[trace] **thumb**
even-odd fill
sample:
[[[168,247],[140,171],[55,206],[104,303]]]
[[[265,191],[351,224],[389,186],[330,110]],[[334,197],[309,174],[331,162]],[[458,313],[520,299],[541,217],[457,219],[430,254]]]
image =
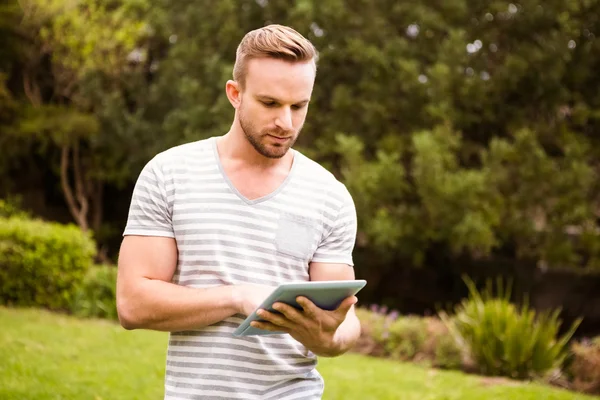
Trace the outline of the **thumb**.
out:
[[[342,301],[342,303],[338,306],[337,311],[344,314],[345,315],[350,309],[353,305],[357,303],[358,300],[356,296],[350,296],[348,297]]]

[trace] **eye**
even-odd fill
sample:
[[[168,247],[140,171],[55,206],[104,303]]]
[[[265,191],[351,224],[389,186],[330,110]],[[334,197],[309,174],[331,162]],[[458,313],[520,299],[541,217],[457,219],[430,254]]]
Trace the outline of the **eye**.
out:
[[[290,107],[294,110],[299,110],[305,107],[305,105],[293,105]]]
[[[261,101],[262,104],[266,107],[273,107],[277,104],[275,102],[271,101]]]

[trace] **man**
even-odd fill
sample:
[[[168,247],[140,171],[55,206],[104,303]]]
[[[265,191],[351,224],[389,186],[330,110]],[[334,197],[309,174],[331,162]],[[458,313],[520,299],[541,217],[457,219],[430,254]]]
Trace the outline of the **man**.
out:
[[[360,334],[360,325],[353,308],[357,297],[349,297],[334,311],[322,310],[300,296],[301,312],[279,302],[280,314],[260,313],[265,322],[253,325],[263,329],[289,333],[263,336],[235,337],[231,334],[278,284],[288,281],[353,280],[352,254],[356,233],[356,216],[353,201],[345,187],[323,168],[292,148],[304,123],[316,75],[316,51],[311,43],[289,27],[271,25],[248,33],[238,47],[233,79],[226,83],[226,94],[235,111],[233,125],[225,135],[178,146],[159,154],[145,166],[135,187],[119,259],[117,303],[121,324],[128,329],[144,328],[171,332],[168,350],[165,384],[165,399],[315,399],[323,396],[323,380],[315,369],[317,356],[335,356],[350,350]]]

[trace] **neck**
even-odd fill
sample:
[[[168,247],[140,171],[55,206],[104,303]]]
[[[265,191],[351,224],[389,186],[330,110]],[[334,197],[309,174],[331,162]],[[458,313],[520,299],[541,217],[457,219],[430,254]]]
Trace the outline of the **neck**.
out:
[[[293,160],[293,155],[290,150],[282,158],[272,158],[266,157],[259,153],[247,139],[239,123],[236,119],[228,132],[217,142],[217,146],[219,154],[222,158],[233,160],[243,163],[249,166],[256,167],[263,169],[280,168],[290,168]]]

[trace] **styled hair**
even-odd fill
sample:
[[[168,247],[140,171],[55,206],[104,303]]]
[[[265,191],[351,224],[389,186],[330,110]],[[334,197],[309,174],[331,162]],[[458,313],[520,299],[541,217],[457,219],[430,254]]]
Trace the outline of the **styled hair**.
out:
[[[257,58],[273,58],[293,62],[307,62],[312,60],[316,70],[316,63],[318,56],[317,52],[313,44],[299,33],[290,27],[273,24],[248,32],[244,37],[238,47],[236,53],[236,60],[233,71],[233,77],[243,88],[247,71],[247,65],[250,60]]]

